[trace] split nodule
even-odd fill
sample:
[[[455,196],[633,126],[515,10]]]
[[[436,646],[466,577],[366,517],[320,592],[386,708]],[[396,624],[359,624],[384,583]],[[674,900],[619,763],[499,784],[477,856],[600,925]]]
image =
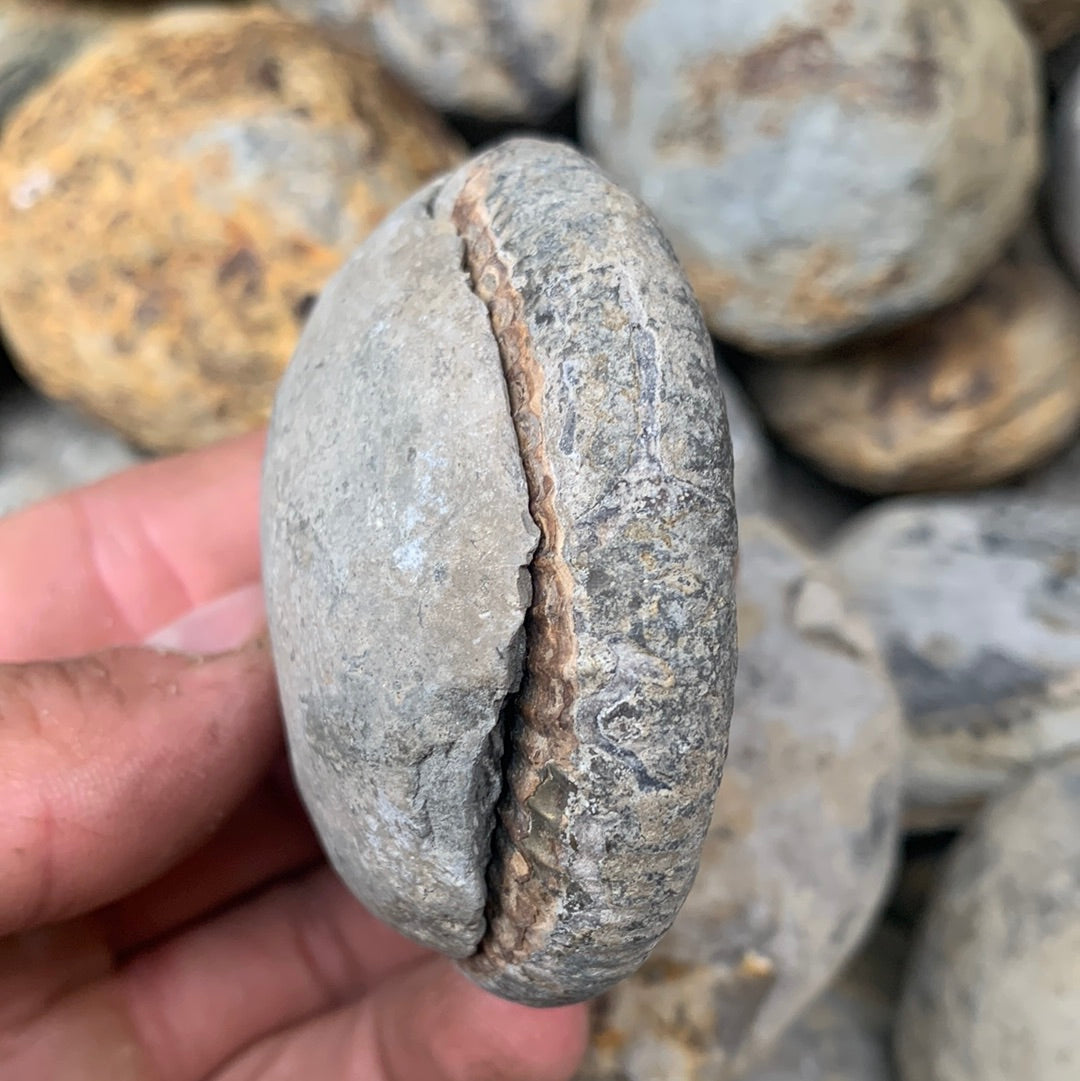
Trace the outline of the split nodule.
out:
[[[471,978],[503,997],[539,1006],[590,998],[637,968],[674,918],[691,885],[725,757],[736,659],[733,581],[736,544],[731,445],[712,347],[693,293],[652,216],[579,154],[562,144],[516,138],[478,156],[407,201],[375,231],[328,286],[312,314],[277,397],[266,456],[263,501],[264,578],[289,745],[300,789],[333,866],[370,911],[418,941],[457,958]]]

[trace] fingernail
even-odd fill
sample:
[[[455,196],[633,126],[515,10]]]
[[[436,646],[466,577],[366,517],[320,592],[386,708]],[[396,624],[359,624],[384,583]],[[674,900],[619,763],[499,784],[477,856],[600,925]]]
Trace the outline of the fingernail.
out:
[[[158,630],[145,639],[144,645],[160,650],[201,654],[224,653],[238,648],[254,638],[265,628],[265,606],[261,585],[253,584],[234,591],[187,613],[174,622]]]

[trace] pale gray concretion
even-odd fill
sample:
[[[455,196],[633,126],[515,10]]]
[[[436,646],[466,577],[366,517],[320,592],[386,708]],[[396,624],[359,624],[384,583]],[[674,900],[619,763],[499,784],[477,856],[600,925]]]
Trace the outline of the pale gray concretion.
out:
[[[1080,999],[1080,758],[1074,757],[1039,770],[986,809],[954,851],[911,958],[897,1026],[896,1051],[902,1081],[1074,1081],[1080,1074],[1080,1040],[1077,1033]]]
[[[585,142],[611,174],[650,204],[682,259],[715,334],[756,352],[787,353],[826,346],[857,333],[915,317],[960,295],[988,267],[1030,210],[1041,169],[1042,90],[1036,50],[1002,0],[735,0],[602,0],[586,51],[582,121]]]
[[[764,1056],[813,999],[826,987],[859,943],[883,897],[896,851],[903,756],[899,708],[866,624],[860,621],[817,561],[769,520],[742,518],[737,588],[740,654],[730,754],[694,886],[675,923],[640,971],[608,993],[597,1012],[589,1060],[582,1077],[599,1081],[731,1081]]]
[[[333,280],[312,314],[277,398],[267,451],[263,514],[265,582],[286,722],[299,786],[334,865],[362,902],[405,934],[462,959],[466,972],[499,995],[539,1005],[585,999],[636,968],[674,918],[691,884],[724,759],[735,664],[733,573],[735,550],[731,448],[712,348],[691,290],[651,216],[574,150],[554,143],[514,139],[478,157],[396,210]]]
[[[942,829],[960,823],[1017,768],[1055,758],[1080,747],[1080,506],[1008,493],[984,493],[974,498],[898,498],[861,514],[841,532],[831,551],[831,562],[874,627],[903,704],[909,737],[907,815],[912,828]]]
[[[7,514],[31,503],[98,480],[137,463],[143,459],[132,447],[115,434],[68,409],[54,404],[26,390],[18,389],[5,394],[0,400],[0,515]]]
[[[278,5],[292,14],[375,51],[383,62],[429,103],[442,110],[491,119],[542,120],[570,98],[577,86],[589,9],[587,0],[360,0],[277,0]]]

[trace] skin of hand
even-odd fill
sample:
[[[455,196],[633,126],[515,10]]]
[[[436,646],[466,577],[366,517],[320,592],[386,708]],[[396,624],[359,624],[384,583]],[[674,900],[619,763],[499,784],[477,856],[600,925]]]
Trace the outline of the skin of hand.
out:
[[[161,460],[0,519],[0,1073],[4,1081],[521,1081],[568,1081],[585,1050],[586,1008],[533,1010],[493,998],[460,975],[451,963],[403,939],[364,911],[327,868],[288,776],[258,580],[258,491],[261,433],[177,458]]]

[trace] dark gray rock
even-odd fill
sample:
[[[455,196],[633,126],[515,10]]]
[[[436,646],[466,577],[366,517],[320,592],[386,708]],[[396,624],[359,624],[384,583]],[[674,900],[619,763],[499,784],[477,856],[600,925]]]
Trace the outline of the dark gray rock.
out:
[[[858,945],[882,901],[896,853],[903,750],[899,708],[867,625],[856,616],[821,564],[766,519],[741,520],[738,585],[740,659],[730,753],[695,885],[673,926],[638,973],[612,990],[597,1009],[591,1050],[582,1077],[594,1081],[731,1081],[761,1060],[834,977]]]
[[[1005,493],[986,493],[975,498],[898,498],[860,515],[840,534],[831,552],[831,563],[873,625],[903,703],[909,736],[907,795],[909,824],[935,830],[956,825],[1017,768],[1053,759],[1080,747],[1080,505]]]
[[[860,332],[915,317],[961,295],[991,263],[1030,211],[1042,165],[1042,92],[1037,53],[1003,0],[893,0],[770,0],[603,0],[586,51],[582,123],[585,142],[611,174],[653,208],[687,268],[714,334],[754,351],[787,353],[826,346]]]
[[[1077,1036],[1080,996],[1080,758],[1076,756],[1040,770],[988,807],[953,853],[911,958],[897,1026],[896,1048],[902,1081],[1074,1081],[1080,1074],[1080,1040]]]
[[[541,1005],[587,998],[639,966],[689,891],[724,758],[735,665],[733,571],[735,552],[731,448],[712,348],[691,290],[649,214],[575,151],[556,144],[516,139],[480,156],[402,206],[358,251],[318,302],[278,394],[267,454],[263,516],[265,582],[287,727],[300,788],[335,867],[364,903],[405,933],[460,958],[472,978],[504,996]]]

